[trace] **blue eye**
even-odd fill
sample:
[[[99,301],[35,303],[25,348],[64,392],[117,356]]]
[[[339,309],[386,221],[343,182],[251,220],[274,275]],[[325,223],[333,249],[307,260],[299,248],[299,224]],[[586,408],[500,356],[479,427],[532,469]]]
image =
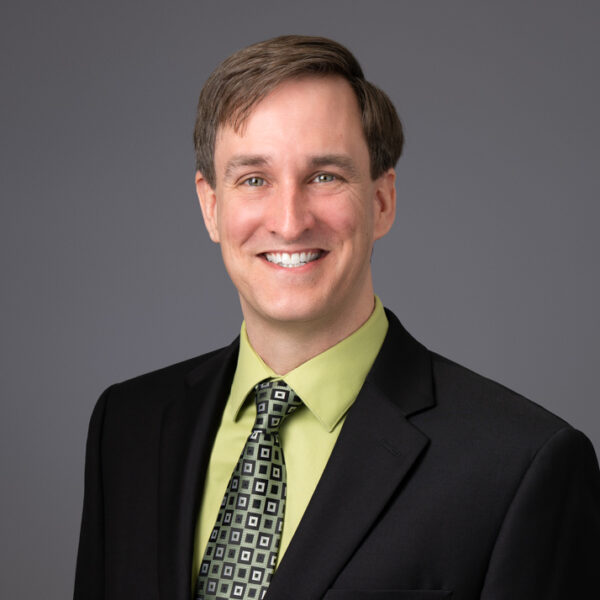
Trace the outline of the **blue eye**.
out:
[[[255,176],[251,177],[250,177],[243,182],[244,184],[245,185],[253,187],[258,187],[264,185],[265,181],[263,178]]]
[[[328,173],[321,173],[315,177],[314,181],[318,183],[325,183],[334,181],[337,177],[333,175]]]

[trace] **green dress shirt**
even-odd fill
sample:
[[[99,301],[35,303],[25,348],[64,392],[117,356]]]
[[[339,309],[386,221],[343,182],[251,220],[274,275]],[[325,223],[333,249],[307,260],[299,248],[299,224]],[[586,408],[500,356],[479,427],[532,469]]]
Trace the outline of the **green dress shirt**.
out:
[[[369,319],[353,334],[282,376],[275,373],[262,360],[250,345],[243,322],[241,329],[238,361],[229,396],[213,446],[207,472],[200,512],[196,528],[192,575],[192,585],[194,586],[204,552],[229,480],[254,423],[256,412],[255,402],[245,400],[255,385],[266,378],[283,378],[302,400],[305,406],[283,424],[280,435],[287,470],[287,490],[285,514],[278,560],[279,564],[310,500],[341,430],[347,411],[354,401],[380,349],[387,331],[388,323],[381,301],[375,296],[375,307]]]

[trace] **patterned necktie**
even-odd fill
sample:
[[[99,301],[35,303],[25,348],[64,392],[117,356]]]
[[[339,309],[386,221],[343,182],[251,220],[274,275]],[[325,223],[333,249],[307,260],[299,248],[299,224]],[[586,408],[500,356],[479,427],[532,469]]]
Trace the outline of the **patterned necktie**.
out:
[[[279,438],[279,429],[284,419],[302,404],[291,388],[282,380],[268,380],[255,386],[254,391],[257,413],[253,428],[231,477],[225,494],[201,564],[197,581],[196,600],[223,600],[238,599],[261,600],[265,595],[276,564],[282,529],[286,491],[286,469]]]

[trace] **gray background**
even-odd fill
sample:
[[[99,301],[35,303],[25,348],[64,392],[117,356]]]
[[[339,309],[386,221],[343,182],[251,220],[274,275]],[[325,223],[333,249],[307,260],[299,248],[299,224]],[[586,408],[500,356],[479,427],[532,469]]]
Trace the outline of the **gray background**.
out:
[[[218,248],[207,240],[194,194],[191,134],[197,95],[204,79],[222,58],[248,43],[283,33],[324,34],[345,43],[357,54],[369,78],[389,92],[406,126],[407,146],[398,168],[399,211],[395,229],[376,249],[374,263],[376,290],[415,336],[432,348],[528,396],[585,431],[600,449],[600,423],[595,382],[599,363],[598,204],[600,154],[598,2],[506,1],[320,2],[58,2],[4,2],[0,17],[1,153],[1,392],[0,597],[5,598],[67,598],[71,593],[82,497],[84,446],[88,418],[98,394],[110,383],[225,345],[236,335],[241,319],[236,296],[221,266]]]

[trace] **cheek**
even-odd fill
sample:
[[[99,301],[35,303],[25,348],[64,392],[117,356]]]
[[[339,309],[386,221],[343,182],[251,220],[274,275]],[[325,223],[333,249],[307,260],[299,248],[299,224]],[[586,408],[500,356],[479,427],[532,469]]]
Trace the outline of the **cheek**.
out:
[[[363,237],[370,237],[373,226],[373,215],[368,211],[364,198],[354,197],[340,199],[333,199],[320,211],[319,220],[323,223],[343,240],[358,236]]]
[[[221,238],[221,243],[227,245],[236,247],[242,245],[252,237],[260,227],[261,217],[259,206],[255,204],[241,202],[237,203],[222,204],[219,216],[219,231]]]

